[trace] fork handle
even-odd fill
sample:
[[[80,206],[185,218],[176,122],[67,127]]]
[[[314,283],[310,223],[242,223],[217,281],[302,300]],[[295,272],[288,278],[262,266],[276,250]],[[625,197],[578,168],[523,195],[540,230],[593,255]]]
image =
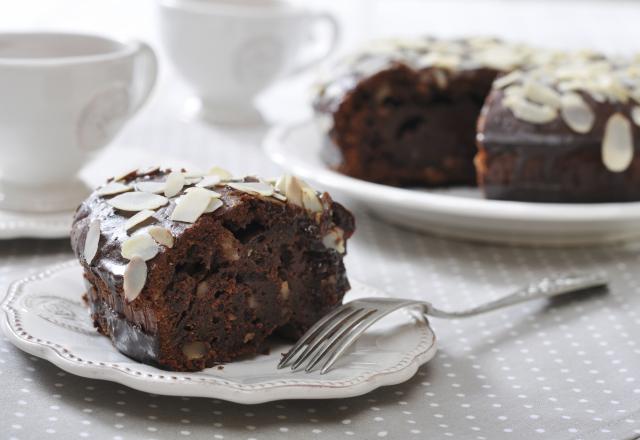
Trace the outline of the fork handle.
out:
[[[424,313],[429,316],[447,318],[457,318],[473,316],[498,309],[535,299],[552,297],[588,289],[607,285],[608,279],[602,274],[596,273],[594,274],[568,274],[553,278],[547,277],[535,283],[518,290],[504,297],[480,305],[469,309],[455,312],[444,311],[436,308],[429,303],[424,304],[423,309]]]

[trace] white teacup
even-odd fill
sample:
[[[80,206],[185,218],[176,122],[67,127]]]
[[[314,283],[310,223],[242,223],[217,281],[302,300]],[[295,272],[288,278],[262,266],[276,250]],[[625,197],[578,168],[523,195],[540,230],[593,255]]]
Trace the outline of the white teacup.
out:
[[[0,174],[0,208],[24,211],[57,211],[75,208],[88,191],[76,176],[80,168],[91,159],[95,152],[109,143],[125,123],[146,101],[155,83],[157,74],[157,60],[151,48],[143,42],[126,43],[93,35],[54,33],[0,33]]]
[[[201,102],[201,116],[207,120],[219,123],[254,123],[262,120],[254,105],[254,98],[277,79],[306,70],[325,59],[336,48],[340,35],[339,26],[335,18],[327,12],[316,11],[275,0],[158,0],[161,35],[165,46],[175,68],[199,98]],[[322,22],[328,27],[327,44],[319,44],[319,26]],[[309,46],[321,46],[325,46],[321,53],[310,54]]]

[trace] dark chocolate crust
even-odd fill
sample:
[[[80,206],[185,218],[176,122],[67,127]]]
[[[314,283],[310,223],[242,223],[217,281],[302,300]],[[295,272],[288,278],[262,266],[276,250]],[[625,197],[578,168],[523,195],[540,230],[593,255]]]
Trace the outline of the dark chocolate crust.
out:
[[[322,239],[330,232],[340,230],[345,241],[354,233],[354,217],[325,193],[320,196],[322,212],[311,213],[296,204],[245,192],[224,185],[215,187],[224,205],[212,213],[204,214],[193,224],[171,221],[169,217],[175,206],[175,197],[154,213],[154,224],[170,230],[175,239],[173,248],[162,246],[159,253],[147,263],[148,272],[146,284],[137,298],[127,301],[123,292],[123,276],[127,261],[121,254],[121,244],[128,237],[123,226],[129,215],[115,209],[95,192],[79,208],[75,216],[71,236],[73,250],[83,266],[88,286],[87,296],[96,328],[111,339],[119,351],[136,360],[175,371],[194,371],[236,359],[240,356],[264,352],[267,348],[266,338],[276,331],[295,339],[339,302],[349,287],[343,263],[344,250],[325,246]],[[90,265],[84,260],[84,246],[89,224],[97,218],[100,222],[101,235],[97,254]],[[130,184],[141,180],[160,181],[167,175],[167,171],[155,171],[150,174],[131,174],[124,181]]]
[[[595,117],[592,129],[584,134],[575,132],[559,117],[548,123],[534,124],[518,118],[504,104],[505,92],[496,88],[489,96],[478,121],[478,153],[475,159],[479,183],[488,199],[540,202],[584,203],[640,201],[640,127],[631,123],[634,142],[634,154],[632,162],[623,172],[612,172],[603,164],[602,147],[605,127],[610,116],[616,113],[624,115],[631,121],[632,102],[596,101],[586,92],[578,93],[593,111]]]

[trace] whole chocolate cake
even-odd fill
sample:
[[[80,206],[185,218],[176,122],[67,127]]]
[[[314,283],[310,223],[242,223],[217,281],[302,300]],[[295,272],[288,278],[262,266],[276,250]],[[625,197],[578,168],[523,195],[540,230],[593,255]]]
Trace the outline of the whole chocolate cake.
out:
[[[413,40],[385,40],[369,46],[333,67],[328,79],[321,81],[313,104],[322,131],[328,135],[331,148],[335,148],[339,154],[338,171],[357,178],[380,183],[404,186],[415,185],[427,187],[461,184],[475,184],[476,176],[473,161],[476,152],[475,139],[477,118],[494,79],[501,72],[506,72],[530,62],[534,56],[551,56],[551,52],[543,54],[524,45],[510,44],[492,38],[475,38],[455,40],[437,40],[430,37]]]
[[[256,178],[232,179],[228,173],[216,168],[205,174],[156,169],[135,171],[111,180],[92,194],[77,210],[70,239],[75,253],[83,267],[88,289],[86,297],[96,328],[111,339],[116,348],[133,359],[171,370],[194,371],[267,350],[266,338],[275,332],[295,339],[341,301],[349,286],[343,263],[347,240],[354,232],[354,217],[326,193],[320,194],[295,177],[285,176],[273,184]]]
[[[478,123],[478,142],[479,152],[476,160],[479,182],[488,198],[497,199],[548,202],[611,202],[640,200],[640,64],[591,57],[581,58],[569,57],[553,64],[525,70],[516,70],[496,80]]]

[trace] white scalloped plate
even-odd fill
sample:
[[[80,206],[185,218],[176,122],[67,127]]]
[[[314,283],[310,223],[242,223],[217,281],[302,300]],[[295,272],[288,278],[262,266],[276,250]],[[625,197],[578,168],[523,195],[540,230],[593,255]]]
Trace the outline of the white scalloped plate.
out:
[[[86,308],[80,300],[84,290],[81,266],[76,261],[71,261],[50,268],[39,274],[13,283],[2,303],[2,327],[9,340],[19,348],[31,354],[48,360],[64,370],[80,376],[117,382],[135,389],[158,394],[217,398],[240,403],[251,404],[284,399],[310,399],[343,398],[364,394],[382,386],[400,383],[412,377],[420,366],[430,360],[436,353],[435,335],[422,315],[407,311],[397,312],[374,326],[358,341],[353,349],[327,374],[296,372],[275,369],[281,353],[285,352],[289,346],[274,341],[270,355],[260,355],[227,364],[221,370],[215,367],[197,373],[181,373],[165,371],[131,360],[117,351],[106,337],[99,335],[94,329]],[[363,284],[352,281],[352,290],[346,299],[367,296],[380,296],[381,293]]]
[[[640,238],[640,202],[589,204],[550,204],[488,200],[484,199],[477,188],[459,187],[435,190],[418,190],[381,185],[353,178],[333,171],[323,158],[323,143],[325,139],[313,120],[275,127],[264,140],[264,151],[274,162],[293,173],[315,182],[324,189],[340,192],[362,203],[378,217],[395,224],[440,235],[477,241],[537,245],[558,246],[596,244],[625,241]]]

